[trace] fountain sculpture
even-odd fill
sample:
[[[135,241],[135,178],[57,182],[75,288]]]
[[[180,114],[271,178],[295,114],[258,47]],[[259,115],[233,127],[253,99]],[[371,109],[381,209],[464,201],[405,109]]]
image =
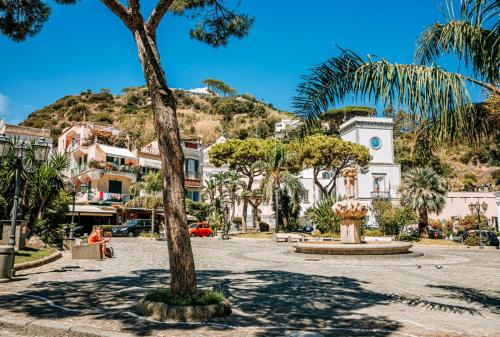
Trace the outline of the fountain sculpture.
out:
[[[301,243],[294,245],[296,252],[300,253],[315,254],[340,255],[376,255],[399,254],[408,254],[412,244],[408,243],[390,241],[392,242],[367,243],[362,241],[361,230],[361,219],[366,216],[368,210],[367,206],[359,202],[355,197],[355,184],[358,171],[354,168],[345,168],[342,173],[344,180],[346,199],[335,203],[332,210],[341,218],[340,231],[340,242],[331,242],[315,241]]]

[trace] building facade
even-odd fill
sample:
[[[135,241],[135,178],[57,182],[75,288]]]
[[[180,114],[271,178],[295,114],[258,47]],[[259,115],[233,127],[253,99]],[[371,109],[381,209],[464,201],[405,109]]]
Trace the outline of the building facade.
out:
[[[142,148],[133,151],[129,150],[130,145],[126,137],[116,128],[85,123],[79,123],[64,130],[58,140],[58,151],[70,155],[70,167],[64,174],[74,183],[79,192],[77,203],[115,207],[119,208],[130,199],[130,186],[150,172],[158,171],[161,167],[160,156],[157,142],[155,141]],[[197,201],[201,198],[201,178],[202,144],[198,141],[182,139],[182,147],[185,157],[185,172],[186,196]]]

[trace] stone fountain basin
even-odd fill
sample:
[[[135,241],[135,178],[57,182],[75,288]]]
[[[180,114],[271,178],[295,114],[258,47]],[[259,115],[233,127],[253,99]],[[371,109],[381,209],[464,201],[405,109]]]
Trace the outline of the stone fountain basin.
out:
[[[408,250],[413,246],[411,243],[393,241],[391,242],[363,243],[357,244],[346,244],[338,242],[309,242],[293,245],[296,253],[332,255],[380,255],[403,254],[407,254],[412,253]]]

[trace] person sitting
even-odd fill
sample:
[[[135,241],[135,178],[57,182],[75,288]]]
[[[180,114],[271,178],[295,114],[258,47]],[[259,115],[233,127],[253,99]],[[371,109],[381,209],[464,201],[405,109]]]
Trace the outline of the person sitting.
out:
[[[88,238],[88,243],[91,244],[100,244],[101,251],[103,256],[110,257],[108,253],[106,245],[109,240],[104,239],[103,236],[103,232],[101,227],[96,226]]]

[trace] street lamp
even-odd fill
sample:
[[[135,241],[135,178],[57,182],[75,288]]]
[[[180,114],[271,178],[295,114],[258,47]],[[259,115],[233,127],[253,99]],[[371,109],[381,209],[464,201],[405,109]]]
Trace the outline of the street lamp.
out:
[[[40,138],[35,144],[33,144],[34,159],[37,161],[43,161],[47,160],[50,149],[50,147],[46,140],[44,138]]]
[[[71,189],[69,192],[72,198],[72,208],[70,230],[69,235],[69,239],[72,240],[73,239],[74,229],[75,222],[74,221],[76,202],[76,197],[78,194],[77,188],[75,183],[74,183],[72,184],[71,185]],[[83,192],[85,188],[89,186],[82,184],[80,186],[80,191]]]
[[[477,213],[478,223],[479,236],[480,244],[480,249],[484,249],[483,245],[481,227],[481,217],[480,219],[481,213],[481,209],[485,214],[486,210],[487,212],[488,206],[486,202],[481,203],[480,205],[479,201],[475,203],[471,202],[468,206],[471,213],[472,214]]]
[[[4,135],[0,135],[0,159],[1,159],[7,156],[10,151],[11,147],[11,143],[9,139]]]

